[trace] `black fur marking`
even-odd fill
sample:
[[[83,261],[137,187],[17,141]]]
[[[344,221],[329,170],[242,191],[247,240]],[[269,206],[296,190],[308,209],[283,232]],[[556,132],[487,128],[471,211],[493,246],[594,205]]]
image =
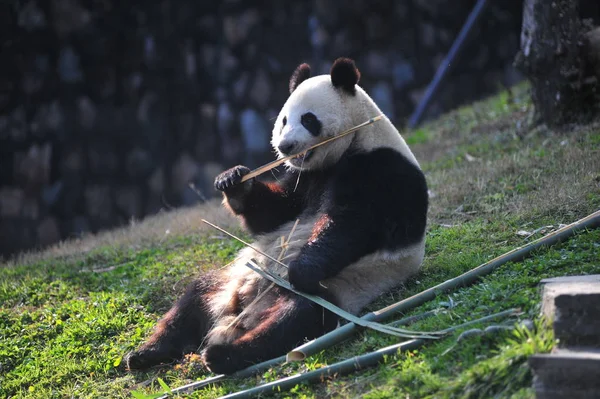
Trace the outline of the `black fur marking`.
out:
[[[208,274],[189,285],[185,293],[162,318],[157,325],[153,334],[138,350],[128,353],[125,357],[125,363],[128,369],[145,369],[161,363],[167,363],[179,359],[186,353],[196,350],[212,324],[212,319],[205,308],[204,301],[206,297],[218,282],[215,275]]]
[[[327,179],[327,172],[311,172],[303,171],[299,180],[297,170],[286,173],[276,181],[264,181],[254,178],[252,185],[246,189],[241,188],[246,182],[238,186],[234,186],[224,192],[228,205],[235,214],[241,216],[245,227],[253,234],[267,233],[274,230],[283,224],[293,220],[299,216],[301,212],[308,208],[311,202],[318,198]]]
[[[320,135],[322,129],[322,125],[318,118],[311,112],[307,112],[301,116],[301,123],[312,135],[316,137]]]
[[[290,79],[289,86],[289,90],[290,94],[305,80],[311,77],[311,69],[309,65],[305,63],[303,63],[296,68],[292,75]]]
[[[426,180],[422,172],[399,153],[390,149],[379,149],[369,153],[358,153],[347,156],[338,164],[324,195],[324,203],[321,208],[329,220],[327,227],[320,230],[318,235],[303,247],[298,257],[288,265],[290,282],[300,290],[314,292],[319,281],[336,275],[344,268],[364,256],[379,250],[393,251],[420,242],[425,231],[428,200]]]
[[[338,58],[333,64],[330,73],[333,86],[337,88],[341,88],[353,95],[357,92],[355,86],[357,84],[360,78],[360,73],[353,60],[346,58]]]

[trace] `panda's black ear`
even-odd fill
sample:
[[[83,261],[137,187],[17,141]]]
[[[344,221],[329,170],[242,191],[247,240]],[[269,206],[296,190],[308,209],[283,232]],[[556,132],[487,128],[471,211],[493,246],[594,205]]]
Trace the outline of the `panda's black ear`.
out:
[[[310,78],[311,74],[311,69],[309,65],[305,63],[303,63],[296,68],[290,79],[289,88],[290,94],[306,79]]]
[[[355,94],[356,90],[355,86],[358,82],[360,78],[360,73],[355,65],[354,61],[348,58],[337,58],[332,66],[330,73],[333,86],[337,88],[342,88],[351,94]]]

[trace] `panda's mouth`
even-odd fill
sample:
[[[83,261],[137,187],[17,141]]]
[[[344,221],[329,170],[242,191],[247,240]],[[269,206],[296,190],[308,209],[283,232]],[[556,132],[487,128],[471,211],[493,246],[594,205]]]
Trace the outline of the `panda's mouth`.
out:
[[[291,163],[295,166],[301,167],[303,163],[308,161],[312,156],[314,154],[314,150],[309,150],[291,159],[290,162]]]

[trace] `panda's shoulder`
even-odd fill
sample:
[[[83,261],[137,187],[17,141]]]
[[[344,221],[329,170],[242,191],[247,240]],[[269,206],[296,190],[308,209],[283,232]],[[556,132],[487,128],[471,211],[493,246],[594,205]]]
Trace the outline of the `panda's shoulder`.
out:
[[[378,149],[372,151],[354,154],[345,158],[340,164],[336,174],[326,193],[327,203],[334,207],[343,204],[342,209],[349,210],[353,213],[352,217],[356,218],[358,214],[369,214],[368,220],[362,222],[376,224],[391,219],[397,220],[418,217],[427,206],[428,198],[426,180],[420,168],[401,153],[393,149]]]
[[[322,192],[330,179],[333,171],[329,169],[321,170],[302,171],[294,169],[289,170],[285,170],[269,178],[261,178],[261,182],[269,182],[278,186],[287,194],[307,192],[313,193]]]
[[[358,152],[351,155],[342,160],[336,169],[337,172],[330,187],[330,194],[334,202],[358,204],[367,203],[386,208],[408,196],[415,201],[425,201],[427,190],[425,178],[419,167],[408,159],[401,153],[393,149],[382,148],[367,152]]]
[[[358,181],[366,182],[362,179],[370,180],[379,176],[414,176],[419,180],[422,176],[422,172],[417,164],[408,159],[404,154],[392,148],[380,148],[370,151],[358,151],[348,154],[339,165],[338,169],[340,177],[347,178],[354,176]]]

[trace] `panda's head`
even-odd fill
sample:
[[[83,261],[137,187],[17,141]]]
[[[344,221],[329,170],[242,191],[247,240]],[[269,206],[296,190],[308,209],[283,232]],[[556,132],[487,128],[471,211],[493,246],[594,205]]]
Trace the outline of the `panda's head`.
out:
[[[310,67],[306,64],[300,65],[293,74],[289,82],[290,95],[276,119],[271,142],[279,158],[298,153],[357,124],[356,110],[360,108],[361,96],[365,93],[357,86],[360,74],[353,61],[344,57],[335,61],[330,70],[330,74],[311,77]],[[306,155],[295,158],[286,162],[287,166],[296,169],[314,170],[336,163],[349,147],[354,135],[349,135],[310,151]]]

